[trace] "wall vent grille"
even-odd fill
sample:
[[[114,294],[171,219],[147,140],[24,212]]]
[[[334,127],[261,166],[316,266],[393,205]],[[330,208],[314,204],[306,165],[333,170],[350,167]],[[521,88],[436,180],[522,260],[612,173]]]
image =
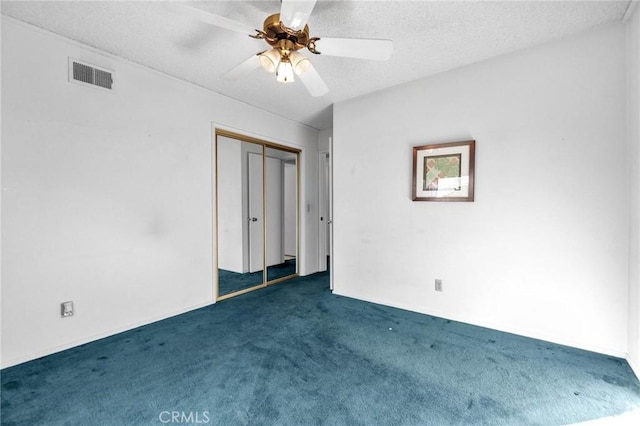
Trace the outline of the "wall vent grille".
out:
[[[113,90],[113,86],[114,82],[113,77],[113,72],[80,62],[69,57],[69,75],[70,81],[78,82],[107,90]]]

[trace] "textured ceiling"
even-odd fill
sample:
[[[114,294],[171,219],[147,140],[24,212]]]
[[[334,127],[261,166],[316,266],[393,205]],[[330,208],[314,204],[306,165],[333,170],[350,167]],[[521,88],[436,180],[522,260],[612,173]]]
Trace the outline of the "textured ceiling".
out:
[[[308,23],[311,36],[373,38],[393,39],[394,53],[391,60],[384,62],[313,55],[312,62],[330,89],[329,95],[312,98],[301,83],[279,84],[271,74],[258,70],[239,81],[225,81],[218,77],[253,54],[268,48],[264,41],[252,39],[239,33],[207,25],[181,12],[177,3],[145,1],[23,1],[1,1],[2,13],[104,51],[319,129],[331,127],[333,103],[576,33],[605,23],[622,20],[631,1],[555,1],[545,2],[523,1],[318,1]],[[259,1],[219,1],[187,2],[191,6],[260,28],[265,17],[280,10],[279,0]]]

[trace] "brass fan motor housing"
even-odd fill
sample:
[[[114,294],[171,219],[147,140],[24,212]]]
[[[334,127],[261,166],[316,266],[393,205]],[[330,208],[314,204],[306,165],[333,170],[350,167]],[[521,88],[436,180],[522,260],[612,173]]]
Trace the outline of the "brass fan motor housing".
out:
[[[263,25],[263,37],[267,43],[273,47],[290,51],[294,51],[302,49],[306,47],[310,39],[308,25],[305,25],[304,29],[297,31],[295,31],[285,26],[280,20],[280,14],[276,13],[266,18]]]

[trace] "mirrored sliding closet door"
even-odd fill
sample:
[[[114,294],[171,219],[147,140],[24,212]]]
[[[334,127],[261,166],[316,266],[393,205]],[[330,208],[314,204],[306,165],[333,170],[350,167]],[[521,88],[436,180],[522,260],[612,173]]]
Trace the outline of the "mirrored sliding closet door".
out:
[[[261,288],[297,276],[298,236],[298,225],[299,151],[237,134],[218,130],[216,134],[216,185],[217,285],[216,300],[221,300]]]

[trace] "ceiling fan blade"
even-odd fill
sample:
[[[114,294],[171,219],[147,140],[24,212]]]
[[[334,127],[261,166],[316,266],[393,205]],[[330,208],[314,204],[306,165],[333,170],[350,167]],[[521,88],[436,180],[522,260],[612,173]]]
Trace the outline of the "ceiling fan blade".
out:
[[[312,97],[317,97],[324,96],[329,92],[329,88],[323,80],[315,69],[312,64],[309,64],[307,70],[303,73],[298,75],[298,77],[302,82]]]
[[[195,8],[181,4],[171,2],[170,4],[178,10],[182,14],[188,16],[205,23],[230,30],[242,33],[248,35],[252,35],[256,34],[256,30],[254,27],[217,15]]]
[[[280,15],[280,19],[283,24],[294,31],[303,30],[316,3],[316,0],[282,0]]]
[[[226,80],[237,80],[247,75],[253,71],[261,67],[259,55],[252,55],[252,56],[237,66],[228,71],[221,77]]]
[[[391,56],[393,52],[393,44],[392,40],[374,39],[338,38],[331,37],[321,38],[315,42],[315,48],[320,54],[330,56],[338,56],[362,59],[381,60],[388,60]]]

